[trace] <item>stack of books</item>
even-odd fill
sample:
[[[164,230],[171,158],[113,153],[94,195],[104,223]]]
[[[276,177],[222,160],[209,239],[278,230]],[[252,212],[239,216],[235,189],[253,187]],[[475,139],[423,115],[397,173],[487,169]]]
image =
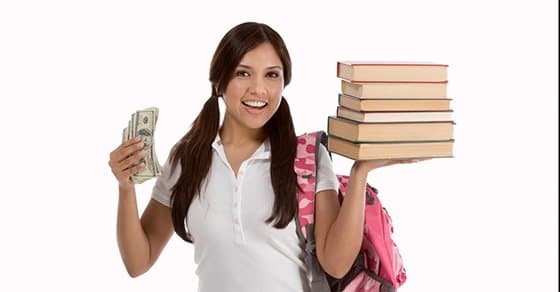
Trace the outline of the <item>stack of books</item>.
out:
[[[419,158],[453,157],[453,135],[454,123],[450,106],[450,100],[447,96],[447,65],[431,63],[393,62],[368,62],[342,61],[337,63],[337,77],[341,78],[341,88],[336,116],[328,116],[328,145],[329,151],[357,160],[378,159]]]

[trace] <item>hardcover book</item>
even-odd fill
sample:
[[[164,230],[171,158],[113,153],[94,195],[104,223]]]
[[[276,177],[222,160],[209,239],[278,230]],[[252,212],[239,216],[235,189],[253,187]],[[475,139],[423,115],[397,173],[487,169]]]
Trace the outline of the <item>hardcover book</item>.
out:
[[[341,92],[348,95],[364,98],[379,99],[447,99],[447,81],[439,82],[364,82],[360,83],[356,82],[350,82],[346,80],[341,80]]]
[[[436,82],[447,81],[447,71],[448,65],[428,62],[389,62],[367,61],[339,61],[337,64],[337,77],[345,79],[354,82],[381,81],[401,81],[416,82]]]
[[[453,140],[441,141],[426,141],[404,142],[379,142],[359,143],[349,141],[330,135],[328,137],[328,150],[351,159],[356,160],[385,159],[421,158],[434,158],[453,157]]]
[[[339,94],[339,104],[347,108],[359,111],[435,111],[450,110],[450,103],[451,99],[376,99],[362,98],[344,94]]]
[[[454,122],[422,122],[400,123],[359,123],[354,121],[331,116],[328,119],[328,134],[353,142],[393,142],[398,141],[402,142],[411,141],[434,141],[449,140],[453,138]]]
[[[340,106],[337,109],[337,116],[343,118],[359,122],[369,123],[378,122],[431,122],[452,121],[452,110],[442,111],[365,111],[357,111]]]

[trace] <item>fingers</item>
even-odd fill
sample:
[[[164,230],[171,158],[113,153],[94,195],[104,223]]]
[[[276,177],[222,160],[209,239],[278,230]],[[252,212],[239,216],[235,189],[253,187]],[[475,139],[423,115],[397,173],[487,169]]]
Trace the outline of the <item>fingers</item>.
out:
[[[414,163],[430,159],[432,158],[403,158],[401,159],[382,159],[360,160],[356,160],[352,166],[352,170],[363,172],[368,172],[374,169],[385,167],[397,164],[405,164]]]
[[[116,164],[116,168],[122,170],[124,170],[130,167],[134,164],[136,164],[139,160],[145,156],[145,152],[143,149],[133,153],[126,158],[120,162]]]
[[[411,159],[407,159],[402,161],[402,163],[415,163],[423,161],[430,159],[431,158],[413,158]]]
[[[141,137],[136,137],[136,138],[125,141],[110,154],[110,163],[121,163],[125,159],[134,153],[144,148],[144,144],[141,140]]]
[[[113,151],[110,154],[109,166],[110,166],[113,173],[119,182],[130,181],[130,176],[141,170],[146,166],[143,163],[137,164],[140,159],[145,156],[144,145],[139,135],[138,137],[125,141]]]
[[[398,164],[405,164],[416,163],[422,161],[430,159],[428,158],[405,158],[401,159],[386,159],[370,160],[372,164],[376,165],[372,168],[376,168],[388,166]]]
[[[408,164],[418,162],[418,160],[416,159],[393,159],[395,160],[390,160],[390,163],[389,161],[388,165],[399,164]]]
[[[114,174],[117,179],[121,185],[124,183],[131,183],[131,176],[145,169],[145,165],[144,163],[141,163],[134,165],[129,168],[122,171],[113,171]]]
[[[143,170],[144,168],[145,170],[145,164],[143,163],[139,163],[139,164],[131,166],[131,167],[123,171],[122,172],[122,177],[127,179],[138,172]]]
[[[129,147],[134,145],[142,141],[142,136],[138,136],[133,138],[132,138],[125,141],[115,149],[112,153],[112,154],[119,151],[123,149],[129,148]]]
[[[115,149],[117,151],[123,149],[125,149],[136,144],[137,144],[142,141],[142,136],[139,136],[132,138],[123,142],[120,146]]]

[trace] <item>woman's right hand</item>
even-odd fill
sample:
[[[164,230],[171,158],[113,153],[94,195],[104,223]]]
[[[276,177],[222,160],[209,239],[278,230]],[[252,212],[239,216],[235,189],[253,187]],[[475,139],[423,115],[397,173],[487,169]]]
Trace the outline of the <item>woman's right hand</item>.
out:
[[[132,175],[145,168],[144,163],[135,164],[145,155],[144,144],[140,135],[124,142],[110,153],[109,165],[114,175],[118,181],[120,187],[133,188],[134,185],[131,179]]]

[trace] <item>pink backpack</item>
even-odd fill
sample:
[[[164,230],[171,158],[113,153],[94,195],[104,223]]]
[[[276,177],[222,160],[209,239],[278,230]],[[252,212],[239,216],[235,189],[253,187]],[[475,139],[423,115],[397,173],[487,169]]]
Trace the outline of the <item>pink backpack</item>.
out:
[[[315,159],[320,143],[326,144],[327,135],[322,131],[302,135],[298,137],[297,153],[294,166],[300,188],[298,195],[299,210],[296,222],[298,234],[306,243],[305,250],[306,254],[305,261],[310,270],[312,278],[312,292],[339,291],[350,292],[354,291],[371,292],[396,292],[398,287],[402,285],[406,279],[405,269],[402,264],[402,259],[397,247],[391,237],[393,230],[390,218],[377,196],[377,190],[368,184],[366,190],[365,223],[362,247],[360,252],[349,272],[341,279],[332,278],[322,270],[315,253],[314,222],[314,212],[315,186],[317,169]],[[339,199],[343,200],[346,193],[346,188],[349,176],[337,175],[339,183]]]

